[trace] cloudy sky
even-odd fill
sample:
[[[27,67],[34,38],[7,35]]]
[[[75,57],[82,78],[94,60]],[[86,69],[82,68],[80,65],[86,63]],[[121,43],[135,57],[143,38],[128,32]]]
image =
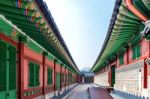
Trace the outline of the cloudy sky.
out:
[[[100,52],[102,46],[107,32],[110,21],[114,6],[115,0],[43,0],[46,2],[49,9],[58,27],[60,32],[66,43],[73,58],[77,65],[80,70],[86,67],[87,67],[91,68],[95,62],[97,57]]]

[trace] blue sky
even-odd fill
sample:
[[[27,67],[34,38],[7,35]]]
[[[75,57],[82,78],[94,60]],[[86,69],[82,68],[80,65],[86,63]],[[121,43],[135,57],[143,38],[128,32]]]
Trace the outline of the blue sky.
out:
[[[80,70],[86,67],[87,67],[91,68],[95,62],[97,57],[100,52],[102,46],[107,33],[108,28],[113,10],[114,6],[115,0],[108,0],[107,2],[104,0],[43,0],[46,1],[48,7],[51,12],[54,19],[58,27],[60,32],[66,43],[73,58],[77,65]]]

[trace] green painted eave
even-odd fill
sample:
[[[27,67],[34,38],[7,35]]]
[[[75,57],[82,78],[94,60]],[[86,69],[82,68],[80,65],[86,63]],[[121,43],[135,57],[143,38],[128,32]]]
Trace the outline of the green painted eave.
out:
[[[63,45],[62,46],[62,42],[58,39],[53,30],[46,20],[45,18],[46,18],[41,11],[34,0],[26,1],[28,0],[22,0],[20,4],[19,5],[18,0],[1,0],[0,3],[0,14],[4,15],[6,19],[10,20],[10,21],[25,33],[28,35],[42,46],[48,51],[51,53],[60,60],[68,66],[77,73],[79,73],[79,71],[77,67],[75,65],[66,51]]]
[[[115,19],[115,21],[113,21],[111,25],[113,24],[112,28],[109,28],[108,32],[109,36],[107,36],[105,41],[103,45],[103,49],[101,50],[100,54],[97,59],[95,63],[91,69],[91,71],[96,72],[97,72],[102,68],[103,68],[105,63],[110,60],[111,60],[111,58],[116,56],[118,52],[122,51],[121,50],[126,48],[129,44],[133,44],[141,39],[140,36],[140,32],[143,30],[144,26],[140,19],[128,10],[125,5],[124,0],[116,0],[121,2],[120,4],[116,3],[115,7],[116,6],[120,5],[119,6],[118,8],[114,10],[113,14],[116,13],[117,13],[116,15],[112,16],[112,19]],[[139,9],[141,9],[142,12],[149,17],[150,17],[150,1],[146,0],[133,0],[134,5]],[[142,1],[142,5],[141,3]]]

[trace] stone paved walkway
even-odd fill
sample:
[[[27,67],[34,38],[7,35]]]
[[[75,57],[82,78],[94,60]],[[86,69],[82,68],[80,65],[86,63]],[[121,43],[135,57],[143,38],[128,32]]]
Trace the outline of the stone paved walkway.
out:
[[[90,84],[81,84],[79,85],[74,89],[73,89],[71,93],[70,91],[70,95],[65,99],[89,99],[88,89],[87,91],[88,87],[92,87],[94,85]]]
[[[99,85],[93,84],[80,84],[78,85],[68,93],[67,97],[63,98],[64,99],[90,99],[89,96],[88,90],[87,92],[88,87],[101,87]],[[116,91],[109,94],[115,99],[144,99],[146,98],[131,95],[129,94],[123,93],[125,92],[121,92],[114,90]]]

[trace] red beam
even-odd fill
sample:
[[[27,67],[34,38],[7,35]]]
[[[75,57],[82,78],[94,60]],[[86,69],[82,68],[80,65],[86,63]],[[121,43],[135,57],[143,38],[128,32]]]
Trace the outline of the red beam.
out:
[[[125,3],[128,9],[134,14],[138,17],[143,21],[144,21],[144,22],[148,20],[148,18],[143,14],[135,7],[133,6],[132,1],[133,0],[125,0]]]
[[[4,40],[4,41],[8,42],[13,45],[17,47],[18,46],[18,42],[17,42],[13,40],[9,37],[4,35],[4,34],[0,32],[0,39]]]

